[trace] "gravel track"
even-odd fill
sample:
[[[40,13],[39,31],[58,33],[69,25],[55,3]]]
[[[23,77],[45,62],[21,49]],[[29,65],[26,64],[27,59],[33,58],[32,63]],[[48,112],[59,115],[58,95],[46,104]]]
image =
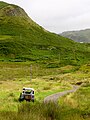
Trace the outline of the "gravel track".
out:
[[[73,93],[74,92],[78,89],[79,89],[80,86],[78,86],[74,85],[72,90],[69,90],[61,92],[54,94],[51,95],[46,97],[44,100],[44,103],[53,102],[55,102],[56,103],[59,98],[69,93]]]

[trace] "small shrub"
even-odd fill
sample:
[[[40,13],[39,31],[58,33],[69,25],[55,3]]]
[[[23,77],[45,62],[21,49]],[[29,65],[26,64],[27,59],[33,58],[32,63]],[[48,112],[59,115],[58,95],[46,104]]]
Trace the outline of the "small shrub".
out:
[[[90,87],[90,83],[85,83],[81,85],[83,86],[81,87]]]
[[[42,89],[45,90],[50,90],[50,86],[46,86]]]
[[[15,97],[14,93],[11,93],[7,96],[11,97]]]
[[[49,102],[48,104],[44,104],[43,111],[42,111],[44,116],[46,119],[50,118],[52,120],[60,120],[60,106],[59,105],[55,103]]]

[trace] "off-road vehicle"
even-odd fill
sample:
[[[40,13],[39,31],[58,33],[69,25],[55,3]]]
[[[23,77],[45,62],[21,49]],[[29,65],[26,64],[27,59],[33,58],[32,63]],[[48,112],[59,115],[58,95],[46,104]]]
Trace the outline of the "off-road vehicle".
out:
[[[34,89],[32,88],[26,88],[24,87],[22,91],[22,93],[20,93],[19,102],[20,100],[20,102],[25,100],[30,102],[30,101],[34,102]]]

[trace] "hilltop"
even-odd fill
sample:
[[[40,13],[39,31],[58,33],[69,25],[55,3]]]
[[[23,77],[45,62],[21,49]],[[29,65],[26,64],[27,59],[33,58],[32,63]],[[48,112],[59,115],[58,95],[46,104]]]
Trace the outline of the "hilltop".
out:
[[[4,2],[0,2],[0,60],[3,61],[30,61],[39,62],[44,64],[46,63],[48,67],[58,67],[59,65],[70,64],[79,64],[84,62],[89,61],[90,51],[85,48],[88,48],[84,44],[82,45],[71,40],[67,38],[65,38],[54,33],[51,33],[40,26],[33,21],[26,13],[23,9],[18,6],[10,4]]]
[[[90,29],[84,29],[86,30],[73,31],[67,31],[60,34],[61,35],[68,38],[73,40],[77,42],[79,42],[90,43]]]

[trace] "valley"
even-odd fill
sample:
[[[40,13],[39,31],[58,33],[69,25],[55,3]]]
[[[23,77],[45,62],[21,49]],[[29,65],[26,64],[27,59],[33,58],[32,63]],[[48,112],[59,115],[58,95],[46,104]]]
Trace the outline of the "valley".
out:
[[[73,89],[72,87],[73,85],[77,85],[78,82],[82,82],[79,89],[75,92],[70,94],[68,94],[62,97],[58,100],[58,104],[60,104],[60,108],[57,110],[60,110],[60,114],[59,111],[53,111],[56,113],[54,114],[59,114],[59,118],[55,117],[59,120],[61,118],[60,117],[64,120],[68,119],[73,119],[72,117],[72,113],[75,117],[75,119],[84,120],[84,119],[89,120],[89,114],[90,110],[88,106],[90,105],[90,100],[89,102],[90,97],[89,93],[90,89],[90,64],[87,64],[83,66],[78,68],[78,70],[74,67],[76,66],[68,66],[57,68],[44,68],[44,67],[37,64],[36,65],[31,63],[29,62],[19,63],[11,62],[0,62],[0,92],[0,116],[2,119],[0,120],[7,119],[7,114],[11,114],[8,116],[8,120],[13,119],[20,119],[23,113],[22,112],[23,108],[25,110],[23,120],[26,119],[26,115],[28,117],[32,117],[34,119],[33,120],[37,118],[35,117],[41,117],[39,118],[40,120],[42,115],[43,117],[42,120],[46,119],[45,118],[49,119],[48,106],[47,109],[48,116],[43,116],[44,113],[45,113],[45,109],[46,109],[44,105],[43,110],[41,108],[44,98],[50,95],[60,92],[62,92]],[[18,100],[18,99],[23,87],[31,87],[35,89],[35,101],[34,103],[30,102],[31,103],[25,102],[20,103]],[[33,112],[34,113],[30,116],[29,115],[30,110],[32,110],[36,108],[37,109],[35,113]],[[32,64],[32,80],[31,78],[30,69],[30,65]],[[52,107],[49,108],[52,110],[51,108],[56,107],[54,104],[48,104]],[[19,111],[20,109],[20,114],[16,117]],[[38,108],[40,113],[37,116],[38,110]],[[66,114],[64,114],[64,111],[66,111]],[[30,107],[30,108],[27,107],[31,106]],[[74,69],[75,71],[72,70]],[[12,110],[12,115],[11,113]],[[85,96],[85,100],[84,98]],[[27,114],[28,112],[28,116]]]
[[[89,120],[90,118],[90,60],[90,43],[79,43],[72,40],[50,32],[46,30],[33,21],[27,14],[23,9],[16,5],[9,4],[4,2],[0,1],[0,120],[39,120]],[[23,87],[31,87],[35,89],[35,103],[29,102],[19,102],[18,99]],[[51,102],[47,104],[43,102],[46,97],[53,94],[60,92],[69,91],[73,89],[73,86],[77,86],[75,85],[80,86],[78,90],[72,93],[66,94],[58,99],[58,104]]]

